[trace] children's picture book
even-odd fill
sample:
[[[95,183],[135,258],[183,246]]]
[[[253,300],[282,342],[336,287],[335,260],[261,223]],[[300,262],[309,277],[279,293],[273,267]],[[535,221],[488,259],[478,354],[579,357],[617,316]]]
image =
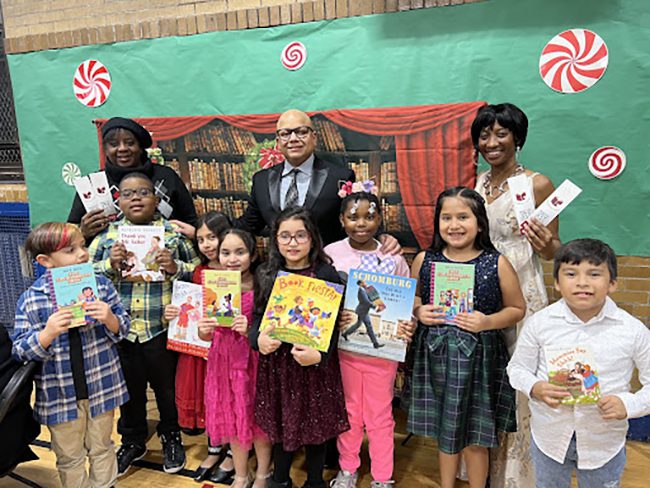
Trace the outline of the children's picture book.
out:
[[[220,326],[231,326],[235,316],[241,315],[241,273],[238,271],[216,270],[204,270],[202,274],[203,286],[203,300],[205,316],[209,318],[215,318]]]
[[[159,251],[164,248],[164,227],[152,225],[120,225],[118,228],[118,240],[125,245],[127,252],[126,258],[122,265],[122,277],[130,281],[164,281],[164,274],[157,263],[156,258]]]
[[[474,265],[470,264],[446,263],[436,262],[432,264],[431,273],[431,287],[430,304],[437,306],[442,307],[446,316],[445,320],[452,323],[458,313],[464,312],[471,313],[474,309]]]
[[[399,325],[403,322],[409,323],[412,313],[417,281],[411,278],[382,274],[355,269],[351,269],[348,275],[348,280],[345,293],[344,308],[354,314],[354,321],[349,327],[342,331],[339,340],[339,349],[397,361],[404,361],[407,347],[406,338],[399,334]]]
[[[92,317],[86,315],[85,310],[88,303],[98,299],[98,292],[97,283],[92,264],[89,263],[49,269],[50,275],[49,279],[52,291],[52,297],[56,310],[69,309],[73,314],[73,318],[70,327],[82,326],[92,324],[96,322]]]
[[[272,325],[276,327],[270,337],[289,343],[306,345],[323,352],[328,350],[336,322],[344,289],[343,285],[296,274],[280,271],[277,276],[260,326],[260,332]]]
[[[561,403],[567,405],[594,404],[600,400],[600,390],[597,367],[593,360],[592,352],[589,347],[577,345],[565,347],[544,347],[549,382],[556,385],[566,387],[572,396],[561,399]]]
[[[201,357],[207,358],[211,343],[200,339],[198,335],[198,323],[202,313],[203,286],[197,284],[180,281],[174,281],[172,295],[171,304],[178,306],[180,308],[178,317],[170,322],[168,329],[168,336],[167,347],[168,349]]]

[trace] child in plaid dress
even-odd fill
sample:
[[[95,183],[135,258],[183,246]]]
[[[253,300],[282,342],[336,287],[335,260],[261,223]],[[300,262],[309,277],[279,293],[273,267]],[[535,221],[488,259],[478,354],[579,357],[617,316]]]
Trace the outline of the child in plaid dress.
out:
[[[412,266],[412,276],[419,279],[414,315],[419,322],[414,341],[414,365],[408,431],[432,437],[438,441],[442,488],[450,488],[454,486],[461,451],[467,464],[470,487],[484,488],[488,471],[488,449],[498,445],[497,432],[510,432],[516,430],[515,407],[515,391],[509,386],[506,370],[509,357],[500,329],[516,324],[525,314],[525,304],[515,271],[506,258],[497,252],[489,239],[488,222],[483,199],[477,192],[464,187],[456,187],[443,191],[437,198],[434,227],[434,241],[431,248],[417,255]],[[432,284],[431,269],[434,262],[473,264],[475,268],[474,311],[459,313],[453,321],[446,320],[440,307],[429,302]]]

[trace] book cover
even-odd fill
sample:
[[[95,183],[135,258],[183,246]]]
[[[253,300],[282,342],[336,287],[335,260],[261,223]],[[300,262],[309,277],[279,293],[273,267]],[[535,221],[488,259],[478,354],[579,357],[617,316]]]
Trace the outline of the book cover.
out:
[[[235,316],[241,315],[241,273],[238,271],[214,270],[204,270],[202,274],[203,288],[203,300],[205,316],[209,318],[215,318],[220,326],[231,326]]]
[[[544,347],[549,382],[556,385],[566,387],[572,396],[563,398],[561,403],[567,405],[594,404],[600,400],[600,390],[597,367],[593,360],[592,352],[588,347],[579,345],[571,347]]]
[[[164,274],[155,260],[158,252],[164,248],[164,227],[152,225],[120,225],[118,228],[118,240],[125,245],[127,252],[127,256],[122,268],[122,277],[130,281],[164,281]]]
[[[474,265],[470,264],[446,263],[436,262],[432,264],[431,273],[431,287],[430,304],[437,306],[442,307],[446,316],[446,321],[452,323],[457,314],[463,312],[470,313],[473,311],[474,275]]]
[[[73,318],[70,327],[76,327],[96,323],[96,320],[85,314],[85,307],[87,303],[94,301],[98,299],[98,291],[96,278],[93,269],[92,264],[89,263],[49,269],[50,275],[49,279],[51,287],[53,302],[56,310],[65,309],[69,309],[73,314]]]
[[[271,325],[275,325],[275,329],[271,336],[284,342],[309,346],[323,352],[328,350],[338,314],[339,307],[344,289],[343,285],[296,274],[280,271],[277,276],[260,326],[261,332]]]
[[[198,323],[201,316],[202,309],[203,287],[197,284],[180,281],[174,281],[173,286],[171,304],[178,306],[180,310],[178,317],[170,322],[168,329],[168,335],[167,348],[172,350],[205,358],[207,358],[211,343],[200,339],[198,335]]]
[[[410,322],[415,295],[417,280],[410,278],[376,273],[354,269],[350,269],[345,293],[344,308],[354,314],[355,320],[350,327],[342,331],[339,340],[339,349],[397,361],[404,361],[407,345],[406,339],[397,333],[400,322]]]

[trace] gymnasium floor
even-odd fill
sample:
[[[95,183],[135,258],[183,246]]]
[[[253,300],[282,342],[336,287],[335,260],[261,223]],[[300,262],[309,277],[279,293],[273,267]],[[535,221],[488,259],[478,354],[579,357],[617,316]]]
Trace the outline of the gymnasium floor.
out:
[[[134,467],[124,476],[118,480],[117,487],[122,488],[174,487],[185,488],[201,488],[200,484],[194,482],[191,475],[206,454],[206,440],[204,435],[191,437],[183,435],[188,461],[185,470],[175,475],[164,474],[161,467],[162,456],[158,439],[155,435],[149,439],[148,446],[149,451],[145,459],[147,467]],[[414,436],[405,447],[400,445],[405,437],[405,417],[402,412],[396,411],[398,423],[395,439],[396,447],[396,460],[395,471],[396,487],[411,488],[439,488],[438,479],[439,474],[435,442]],[[622,488],[647,488],[650,484],[650,444],[635,442],[628,442],[628,458],[622,484]],[[22,464],[15,472],[20,475],[38,483],[45,488],[61,488],[55,468],[55,456],[48,448],[38,446],[33,448],[40,460]],[[362,455],[363,460],[358,487],[363,488],[370,487],[371,477],[368,471],[369,462],[366,448]],[[303,458],[300,454],[294,464],[292,475],[294,486],[300,487],[305,479],[305,472],[302,468]],[[26,488],[23,484],[8,478],[2,478],[0,482],[0,488]],[[155,418],[157,413],[153,399],[150,395],[148,406],[151,418]],[[43,443],[49,441],[49,432],[44,428],[38,440]],[[336,471],[326,471],[326,480],[336,476]],[[150,422],[150,431],[155,431],[155,423]],[[458,482],[457,487],[468,487],[466,483]],[[119,436],[114,432],[114,440],[119,443]],[[225,486],[209,484],[205,486]]]

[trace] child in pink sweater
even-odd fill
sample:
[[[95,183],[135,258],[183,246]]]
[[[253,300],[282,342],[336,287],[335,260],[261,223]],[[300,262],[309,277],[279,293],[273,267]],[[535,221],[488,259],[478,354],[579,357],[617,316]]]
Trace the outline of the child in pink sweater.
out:
[[[338,437],[339,462],[341,469],[331,486],[335,488],[356,488],[357,470],[361,464],[359,454],[364,435],[364,427],[369,439],[369,451],[371,460],[372,488],[391,487],[394,461],[394,421],[392,413],[393,388],[398,365],[396,361],[368,356],[340,350],[339,355],[347,412],[351,429]],[[334,267],[340,272],[349,273],[350,269],[364,269],[375,272],[410,277],[410,271],[406,260],[400,255],[385,255],[380,250],[380,243],[374,239],[381,223],[381,206],[375,194],[361,191],[349,194],[342,199],[340,219],[348,237],[325,247],[325,252],[332,258]],[[351,312],[342,311],[339,317],[340,324],[352,325]],[[411,329],[399,331],[408,337],[413,334]]]

